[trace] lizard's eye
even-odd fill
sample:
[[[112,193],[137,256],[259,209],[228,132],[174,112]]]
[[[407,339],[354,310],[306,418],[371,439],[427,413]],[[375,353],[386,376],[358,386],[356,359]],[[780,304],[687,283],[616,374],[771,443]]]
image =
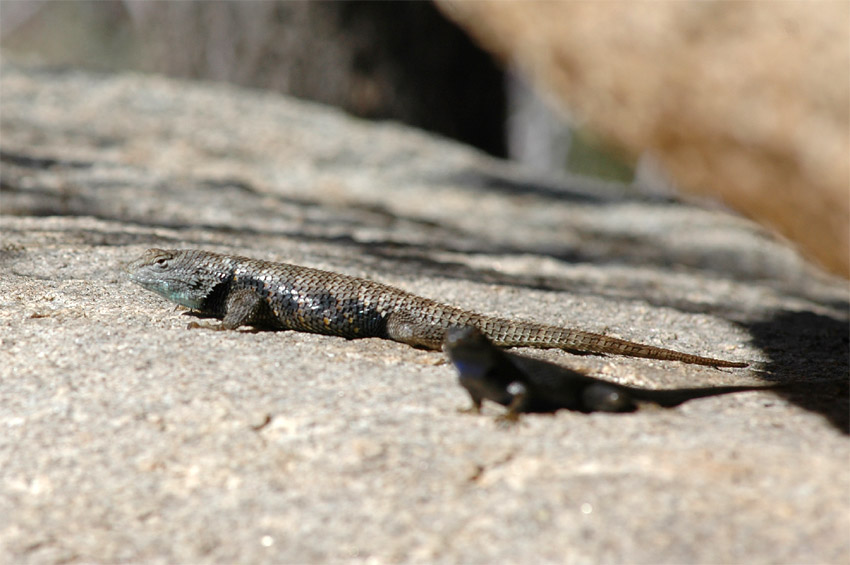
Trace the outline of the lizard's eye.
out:
[[[167,264],[167,258],[165,257],[160,257],[156,259],[155,264],[159,267],[165,267]]]

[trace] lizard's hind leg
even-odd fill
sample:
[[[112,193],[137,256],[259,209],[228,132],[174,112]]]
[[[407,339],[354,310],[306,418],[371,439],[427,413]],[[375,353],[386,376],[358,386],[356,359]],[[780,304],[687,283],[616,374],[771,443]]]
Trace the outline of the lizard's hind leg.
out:
[[[415,347],[432,350],[436,350],[441,348],[447,330],[438,325],[430,323],[403,311],[392,312],[387,318],[386,332],[389,339]]]

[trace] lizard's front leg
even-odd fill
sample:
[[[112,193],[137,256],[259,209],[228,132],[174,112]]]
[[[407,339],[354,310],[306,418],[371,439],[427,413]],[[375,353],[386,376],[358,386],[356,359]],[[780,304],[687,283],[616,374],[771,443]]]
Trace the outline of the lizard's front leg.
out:
[[[466,408],[458,408],[458,413],[465,414],[480,414],[482,409],[483,398],[475,394],[470,390],[467,389],[470,396],[472,402],[470,406]]]
[[[193,322],[189,324],[189,328],[200,328],[216,330],[234,330],[243,325],[249,325],[259,319],[261,310],[264,304],[262,297],[253,289],[247,288],[241,288],[233,291],[229,293],[225,302],[225,314],[220,324],[202,324],[198,322]]]
[[[507,386],[506,391],[511,397],[511,400],[507,407],[507,411],[499,416],[496,417],[496,421],[503,426],[509,426],[519,422],[520,414],[526,411],[530,402],[529,391],[525,384],[518,381],[514,381]]]

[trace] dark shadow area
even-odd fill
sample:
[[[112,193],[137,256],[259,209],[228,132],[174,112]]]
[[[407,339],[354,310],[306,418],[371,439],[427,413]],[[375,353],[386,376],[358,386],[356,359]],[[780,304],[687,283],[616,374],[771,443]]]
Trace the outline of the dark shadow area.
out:
[[[357,0],[338,3],[318,3],[312,9],[323,12],[338,28],[336,36],[353,36],[350,70],[357,78],[351,83],[358,87],[365,76],[380,91],[372,94],[370,103],[365,103],[364,96],[357,97],[355,93],[341,104],[347,111],[364,118],[397,120],[462,141],[497,156],[507,156],[504,127],[507,111],[504,74],[495,60],[442,14],[431,2],[377,2]],[[306,93],[308,98],[322,99],[322,92]],[[304,68],[299,74],[312,72]]]
[[[767,379],[778,383],[799,385],[792,388],[777,391],[789,401],[809,411],[820,414],[835,427],[845,434],[850,434],[850,327],[846,321],[810,312],[779,311],[765,321],[743,324],[752,337],[754,345],[770,356],[771,360],[764,369]]]
[[[93,166],[94,162],[85,161],[71,160],[48,157],[42,158],[1,150],[0,151],[0,162],[27,168],[42,169],[48,169],[60,166],[66,168],[89,168]]]
[[[623,185],[594,180],[590,178],[563,182],[546,182],[541,180],[513,179],[506,176],[476,169],[434,176],[425,180],[440,185],[452,185],[464,189],[513,196],[531,196],[555,202],[583,204],[596,204],[603,205],[631,200],[650,201],[654,203],[675,203],[672,199],[659,197],[651,199],[634,191],[630,191]]]

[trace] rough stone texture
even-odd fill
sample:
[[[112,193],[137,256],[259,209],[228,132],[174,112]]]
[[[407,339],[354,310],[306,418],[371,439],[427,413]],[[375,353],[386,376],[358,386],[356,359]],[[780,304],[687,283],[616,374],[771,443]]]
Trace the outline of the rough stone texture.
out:
[[[0,561],[7,562],[616,562],[759,562],[846,563],[850,554],[848,404],[848,291],[845,282],[825,277],[757,227],[740,218],[564,179],[540,179],[460,146],[391,124],[365,124],[324,108],[258,92],[132,75],[92,75],[68,70],[19,68],[6,62],[0,71],[0,222],[0,428]],[[379,340],[350,341],[308,334],[187,330],[189,316],[123,279],[120,265],[150,247],[197,247],[288,261],[374,278],[418,293],[489,313],[566,324],[701,354],[754,360],[753,369],[732,371],[615,357],[577,356],[554,350],[536,354],[617,382],[656,387],[772,382],[801,383],[784,394],[757,392],[694,401],[676,409],[624,415],[562,413],[527,417],[517,429],[502,430],[489,418],[456,413],[468,400],[441,355]]]
[[[596,2],[473,2],[438,0],[445,12],[489,48],[526,71],[589,126],[634,155],[647,150],[661,162],[682,188],[696,193],[716,195],[732,207],[792,239],[809,256],[837,274],[850,277],[850,15],[849,2],[669,2],[649,7],[644,3]]]

